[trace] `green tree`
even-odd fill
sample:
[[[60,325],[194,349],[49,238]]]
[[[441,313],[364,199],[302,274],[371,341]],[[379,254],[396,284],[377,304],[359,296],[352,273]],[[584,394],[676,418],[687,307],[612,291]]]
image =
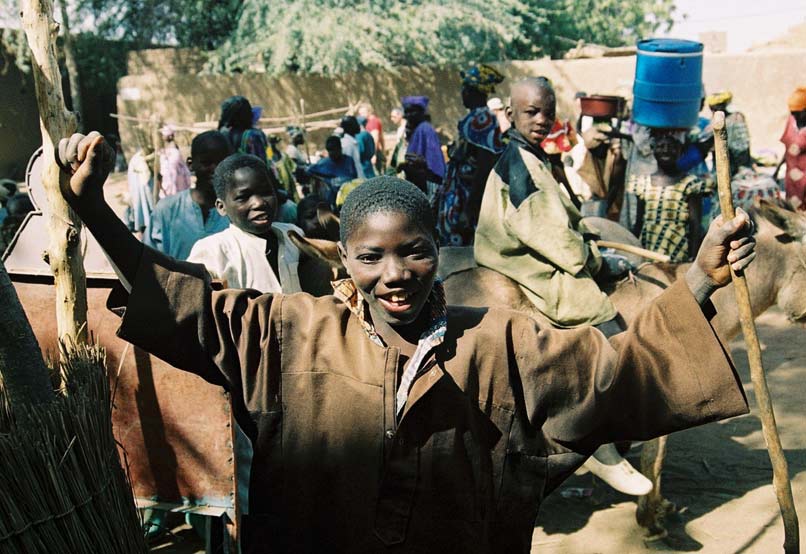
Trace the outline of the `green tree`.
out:
[[[511,43],[527,40],[522,34],[523,15],[530,7],[522,0],[453,0],[431,1],[304,0],[286,3],[245,0],[235,30],[211,58],[210,69],[214,71],[263,70],[273,73],[292,71],[328,74],[360,69],[377,68],[389,69],[400,65],[464,63],[468,60],[505,59]],[[494,17],[490,17],[490,4],[497,7]]]
[[[611,47],[635,44],[639,39],[647,37],[660,30],[667,31],[672,27],[675,8],[673,0],[556,0],[548,2],[541,0],[529,0],[533,7],[548,7],[545,18],[541,21],[527,21],[528,28],[523,31],[528,35],[541,37],[539,41],[542,51],[547,55],[559,57],[580,40]]]
[[[208,70],[216,72],[259,70],[275,74],[289,71],[322,74],[331,74],[354,70],[414,65],[459,65],[476,62],[534,58],[541,55],[559,56],[581,40],[612,46],[634,43],[639,38],[672,24],[673,0],[445,0],[435,1],[299,0],[287,3],[244,0],[237,23],[232,33],[211,56]]]
[[[242,0],[92,0],[76,0],[76,10],[81,16],[92,18],[97,33],[101,38],[126,40],[137,48],[145,48],[160,45],[190,46],[209,50],[217,47],[232,31],[237,20]]]

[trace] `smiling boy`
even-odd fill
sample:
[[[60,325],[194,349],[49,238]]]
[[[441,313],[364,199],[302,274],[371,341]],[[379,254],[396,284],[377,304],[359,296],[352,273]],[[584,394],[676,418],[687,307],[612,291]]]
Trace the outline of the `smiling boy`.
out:
[[[204,267],[174,260],[138,243],[104,201],[102,190],[113,156],[96,133],[62,142],[60,165],[73,174],[62,193],[114,262],[130,294],[118,335],[174,365],[229,389],[248,409],[240,421],[255,446],[248,519],[243,522],[241,544],[245,552],[331,552],[466,553],[529,552],[538,505],[603,441],[643,439],[746,412],[746,401],[730,361],[702,309],[713,290],[730,282],[729,265],[742,272],[754,257],[754,243],[746,228],[746,216],[713,225],[690,272],[658,297],[627,331],[609,341],[595,329],[554,330],[522,314],[503,310],[446,306],[436,275],[438,257],[433,216],[427,198],[414,185],[395,178],[375,178],[356,188],[343,205],[340,253],[351,278],[338,284],[336,296],[264,294],[246,290],[213,290]]]
[[[230,288],[252,288],[263,292],[286,293],[301,292],[301,288],[298,274],[299,250],[287,239],[288,230],[302,231],[294,225],[275,222],[278,209],[277,180],[264,162],[255,156],[239,153],[228,157],[218,165],[213,176],[213,185],[216,195],[215,208],[221,216],[228,217],[231,225],[225,230],[202,239],[193,246],[187,261],[204,264],[213,277],[224,280]]]

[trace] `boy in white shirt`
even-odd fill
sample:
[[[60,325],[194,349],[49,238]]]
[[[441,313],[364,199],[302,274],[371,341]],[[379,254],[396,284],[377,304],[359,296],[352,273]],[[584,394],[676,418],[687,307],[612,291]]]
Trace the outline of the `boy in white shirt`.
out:
[[[304,235],[296,225],[275,222],[279,204],[277,179],[264,161],[250,154],[236,153],[223,160],[216,168],[213,178],[213,185],[216,195],[215,207],[221,215],[229,217],[231,225],[226,229],[197,241],[192,249],[187,261],[204,264],[212,277],[224,281],[226,287],[255,289],[264,293],[293,293],[302,291],[299,278],[299,250],[288,238],[287,231],[292,230]],[[248,514],[248,489],[251,475],[252,445],[241,427],[237,425],[234,449],[238,479],[238,494],[241,514]],[[243,408],[237,404],[232,408],[237,411]]]
[[[299,250],[288,240],[287,231],[294,230],[302,235],[302,231],[296,225],[275,222],[278,206],[277,184],[274,176],[263,161],[253,155],[238,153],[228,157],[218,165],[214,173],[213,184],[217,198],[214,206],[220,214],[229,217],[231,224],[227,229],[197,241],[191,251],[188,261],[203,264],[214,278],[221,279],[231,288],[251,288],[262,292],[287,293],[301,292],[298,270],[299,262]]]

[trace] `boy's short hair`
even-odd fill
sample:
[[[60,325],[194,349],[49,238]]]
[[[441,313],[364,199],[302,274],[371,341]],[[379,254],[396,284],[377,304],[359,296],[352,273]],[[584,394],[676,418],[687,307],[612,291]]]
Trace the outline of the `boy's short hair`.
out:
[[[254,155],[241,153],[237,153],[227,157],[217,166],[213,175],[213,187],[217,197],[223,201],[226,195],[227,188],[232,184],[234,173],[239,169],[248,168],[256,172],[260,176],[265,179],[270,183],[276,195],[279,188],[279,184],[275,176],[264,161]]]
[[[370,215],[377,213],[403,213],[423,228],[430,236],[434,236],[436,231],[434,215],[427,197],[418,187],[408,181],[392,176],[379,176],[368,180],[357,187],[348,195],[340,212],[340,240],[345,245],[349,237]]]
[[[191,157],[196,153],[203,151],[219,150],[229,153],[231,150],[230,144],[226,137],[221,132],[214,130],[208,130],[197,135],[192,139],[191,148]]]

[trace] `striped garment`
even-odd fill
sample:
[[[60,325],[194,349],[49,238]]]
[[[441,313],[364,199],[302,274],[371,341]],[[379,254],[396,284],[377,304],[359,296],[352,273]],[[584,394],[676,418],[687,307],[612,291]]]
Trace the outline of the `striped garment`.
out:
[[[644,204],[644,216],[640,239],[644,248],[669,255],[673,263],[686,262],[689,257],[689,243],[688,239],[689,223],[689,198],[698,195],[710,194],[714,189],[713,179],[690,175],[685,175],[672,185],[661,185],[653,184],[651,175],[631,175],[625,191],[635,194]]]

